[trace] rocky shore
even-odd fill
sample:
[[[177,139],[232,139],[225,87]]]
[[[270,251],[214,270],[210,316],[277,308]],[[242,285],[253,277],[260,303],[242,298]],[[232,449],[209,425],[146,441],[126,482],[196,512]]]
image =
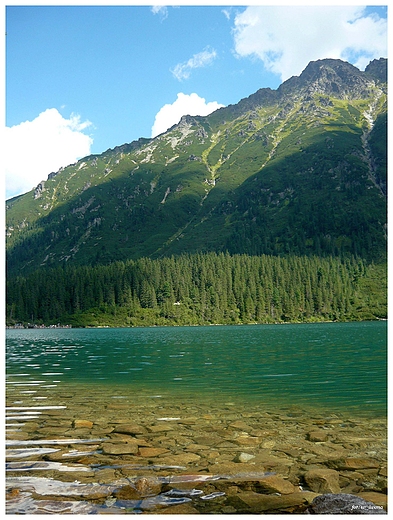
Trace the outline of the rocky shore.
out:
[[[38,401],[26,395],[20,400],[16,386],[8,391],[7,466],[7,514],[122,514],[131,513],[154,514],[239,514],[318,513],[311,504],[322,495],[350,495],[364,500],[357,503],[357,513],[362,513],[361,503],[371,504],[365,514],[384,513],[387,509],[387,427],[385,418],[356,417],[323,410],[306,410],[295,407],[270,409],[261,403],[252,407],[233,402],[210,402],[173,398],[169,402],[158,396],[112,395],[87,389],[82,394],[71,386]]]

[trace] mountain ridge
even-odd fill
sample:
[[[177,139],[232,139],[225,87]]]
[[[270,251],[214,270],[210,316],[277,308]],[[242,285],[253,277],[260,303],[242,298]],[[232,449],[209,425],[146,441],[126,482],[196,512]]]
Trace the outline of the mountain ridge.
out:
[[[345,61],[328,59],[311,62],[300,75],[288,79],[276,90],[263,88],[236,104],[221,108],[207,116],[183,116],[177,124],[155,138],[142,138],[84,158],[51,174],[32,191],[7,201],[7,267],[9,275],[69,263],[94,265],[129,258],[168,256],[184,252],[223,251],[252,254],[354,254],[376,260],[386,258],[386,135],[387,59],[381,58],[370,63],[364,73]]]

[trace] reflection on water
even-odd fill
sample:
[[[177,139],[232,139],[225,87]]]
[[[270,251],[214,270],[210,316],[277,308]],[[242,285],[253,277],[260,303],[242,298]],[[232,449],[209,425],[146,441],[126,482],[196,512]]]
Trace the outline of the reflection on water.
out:
[[[369,490],[382,494],[386,482],[386,322],[362,323],[269,326],[62,330],[7,330],[7,511],[11,514],[112,514],[149,512],[174,507],[185,514],[204,513],[259,513],[267,507],[282,511],[276,504],[254,506],[255,493],[260,501],[261,480],[274,476],[290,480],[301,510],[312,491],[302,479],[307,467],[337,467],[344,491]],[[320,443],[310,440],[309,431],[322,435]],[[236,492],[236,500],[229,495]]]

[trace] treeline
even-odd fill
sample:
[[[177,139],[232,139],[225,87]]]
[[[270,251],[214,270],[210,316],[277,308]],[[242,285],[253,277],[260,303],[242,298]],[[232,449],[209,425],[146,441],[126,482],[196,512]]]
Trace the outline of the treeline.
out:
[[[70,266],[38,270],[26,276],[13,277],[7,280],[7,324],[23,323],[48,324],[59,322],[76,326],[113,326],[259,323],[386,318],[386,266],[376,266],[358,258],[342,259],[335,258],[254,256],[209,253],[187,255],[153,260],[146,258],[113,263],[105,266]]]

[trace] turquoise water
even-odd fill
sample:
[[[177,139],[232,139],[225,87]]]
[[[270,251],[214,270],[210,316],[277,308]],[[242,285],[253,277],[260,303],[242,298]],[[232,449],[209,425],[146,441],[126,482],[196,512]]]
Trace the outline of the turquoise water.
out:
[[[6,337],[7,352],[6,356],[7,384],[13,386],[26,386],[26,393],[30,388],[53,388],[54,394],[71,384],[75,387],[91,385],[104,392],[130,391],[147,396],[160,395],[167,398],[180,395],[195,399],[237,400],[279,405],[321,407],[334,410],[343,410],[375,416],[385,415],[387,396],[387,322],[357,322],[277,325],[101,329],[51,329],[7,330]]]

